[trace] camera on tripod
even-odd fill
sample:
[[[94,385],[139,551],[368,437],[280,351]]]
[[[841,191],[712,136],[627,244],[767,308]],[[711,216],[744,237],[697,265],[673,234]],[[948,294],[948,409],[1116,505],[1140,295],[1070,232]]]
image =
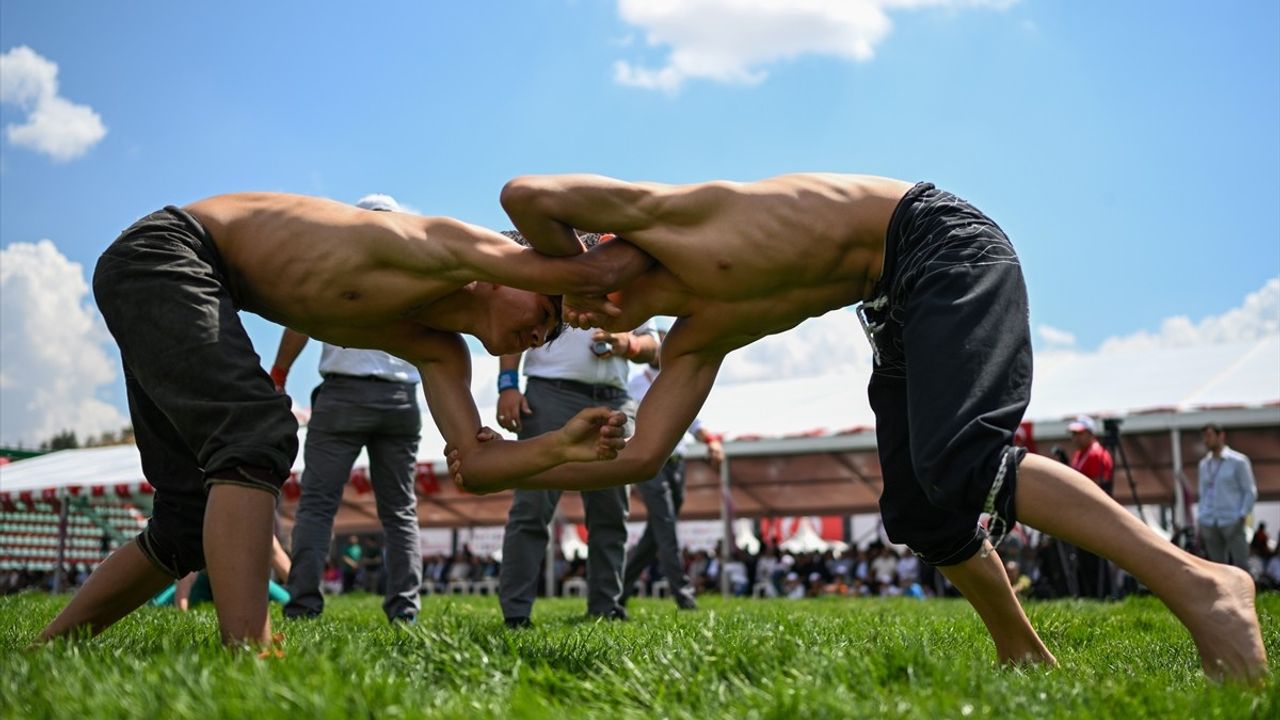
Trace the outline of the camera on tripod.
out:
[[[1120,440],[1121,434],[1120,427],[1124,421],[1119,418],[1105,418],[1102,420],[1104,432],[1100,442],[1109,450],[1114,450],[1120,446]]]

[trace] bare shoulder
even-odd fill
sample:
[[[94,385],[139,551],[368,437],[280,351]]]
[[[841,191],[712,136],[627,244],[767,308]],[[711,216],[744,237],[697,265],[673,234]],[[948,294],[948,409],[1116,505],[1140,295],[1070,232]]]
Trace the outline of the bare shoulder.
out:
[[[348,216],[363,212],[353,206],[325,198],[296,194],[269,192],[239,192],[212,196],[188,205],[184,208],[201,219],[209,218],[217,222],[230,223],[247,217],[269,215],[315,218],[319,220],[336,216]]]

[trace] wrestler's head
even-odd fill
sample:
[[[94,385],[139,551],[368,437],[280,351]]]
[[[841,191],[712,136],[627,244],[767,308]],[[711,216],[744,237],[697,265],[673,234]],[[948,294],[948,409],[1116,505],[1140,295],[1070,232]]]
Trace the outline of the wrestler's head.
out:
[[[490,283],[477,283],[472,293],[483,302],[485,321],[474,333],[491,355],[514,354],[549,343],[558,337],[563,328],[561,317],[561,297],[540,294]]]

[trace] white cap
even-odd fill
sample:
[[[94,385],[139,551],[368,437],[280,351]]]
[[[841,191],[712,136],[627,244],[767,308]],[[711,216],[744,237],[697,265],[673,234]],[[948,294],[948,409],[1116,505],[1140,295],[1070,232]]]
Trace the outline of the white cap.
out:
[[[1090,416],[1084,415],[1080,415],[1072,422],[1067,426],[1070,433],[1086,431],[1096,435],[1096,423]]]
[[[400,212],[401,208],[397,201],[391,196],[384,194],[371,194],[363,197],[354,204],[358,207],[367,210]]]

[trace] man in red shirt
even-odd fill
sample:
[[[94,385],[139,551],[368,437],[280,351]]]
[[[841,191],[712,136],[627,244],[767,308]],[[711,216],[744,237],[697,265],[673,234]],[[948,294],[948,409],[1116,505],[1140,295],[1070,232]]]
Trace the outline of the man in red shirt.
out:
[[[1113,495],[1113,475],[1114,463],[1111,454],[1096,438],[1096,424],[1092,417],[1080,415],[1068,427],[1074,449],[1070,463],[1071,467],[1094,482],[1109,496]],[[1084,597],[1105,598],[1110,594],[1112,573],[1109,564],[1098,556],[1081,548],[1077,548],[1077,569],[1080,595]]]
[[[1096,438],[1096,422],[1088,415],[1080,415],[1068,427],[1074,449],[1070,463],[1071,467],[1095,482],[1109,495],[1113,495],[1113,473],[1114,463],[1111,454]]]

